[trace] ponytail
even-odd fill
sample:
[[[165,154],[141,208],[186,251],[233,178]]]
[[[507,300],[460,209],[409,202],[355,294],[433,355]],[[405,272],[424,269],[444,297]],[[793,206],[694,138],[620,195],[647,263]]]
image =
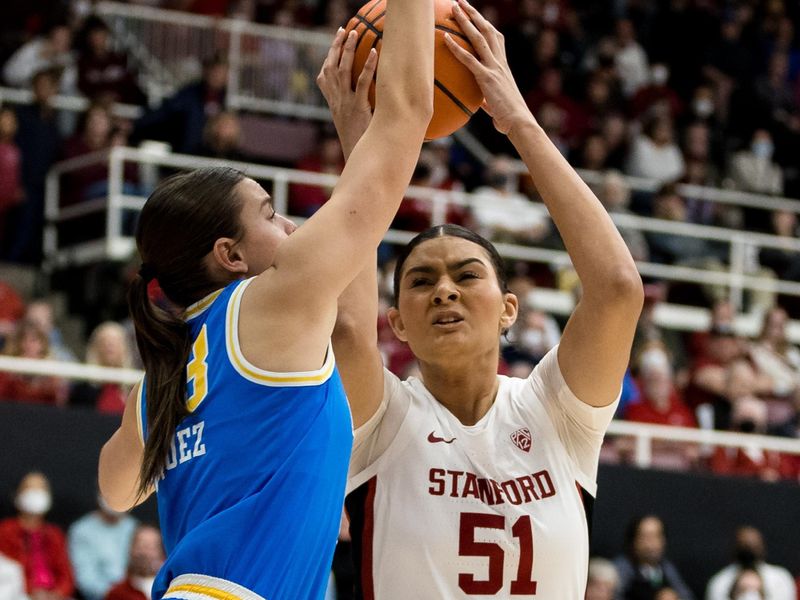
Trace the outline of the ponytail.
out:
[[[192,337],[189,326],[179,317],[153,305],[148,298],[148,282],[156,279],[167,298],[176,306],[184,308],[230,282],[213,278],[204,261],[220,238],[239,239],[243,234],[241,215],[242,202],[235,190],[245,176],[241,172],[226,168],[208,168],[171,176],[160,183],[145,204],[140,215],[136,235],[139,254],[143,262],[139,275],[134,278],[128,293],[129,306],[136,332],[137,343],[147,375],[147,438],[139,476],[139,493],[142,497],[164,472],[173,435],[180,421],[189,414],[186,408],[186,367],[191,349]]]
[[[147,439],[139,475],[138,496],[143,497],[163,472],[174,432],[179,422],[189,414],[185,406],[186,394],[186,367],[192,343],[189,327],[183,320],[153,305],[148,297],[148,282],[140,275],[135,277],[129,289],[128,300],[132,318],[135,326],[137,344],[142,358],[147,376]]]

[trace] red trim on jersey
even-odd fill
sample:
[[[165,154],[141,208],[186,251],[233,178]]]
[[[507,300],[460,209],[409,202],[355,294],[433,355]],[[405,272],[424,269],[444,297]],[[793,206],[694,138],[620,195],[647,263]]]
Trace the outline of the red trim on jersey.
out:
[[[580,499],[583,505],[584,499],[584,491],[582,487],[579,482],[575,481],[575,483],[578,493]]]
[[[367,494],[364,505],[364,521],[362,533],[362,551],[361,572],[363,600],[374,600],[373,565],[373,544],[374,522],[374,504],[377,481],[377,475],[369,480]]]

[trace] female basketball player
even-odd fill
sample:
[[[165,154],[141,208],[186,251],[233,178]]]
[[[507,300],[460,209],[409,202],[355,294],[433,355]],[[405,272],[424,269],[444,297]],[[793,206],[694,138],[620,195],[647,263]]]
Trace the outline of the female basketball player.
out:
[[[269,196],[256,182],[231,169],[206,169],[171,178],[152,194],[142,212],[136,240],[143,262],[139,277],[133,282],[129,300],[147,376],[128,402],[121,427],[104,447],[100,459],[100,486],[107,503],[116,510],[130,509],[156,489],[167,559],[154,584],[153,598],[294,600],[323,598],[339,528],[352,436],[350,416],[329,343],[340,294],[362,268],[387,229],[411,177],[432,111],[433,53],[433,0],[393,0],[388,9],[378,77],[376,113],[327,204],[300,229],[276,213]],[[339,32],[321,72],[350,71],[356,33],[346,40]],[[169,301],[184,309],[180,319],[155,307],[148,298],[148,283],[156,279]],[[377,56],[371,56],[359,88],[368,87],[376,70]]]
[[[377,286],[373,264],[343,294],[334,342],[356,428],[347,501],[362,597],[386,600],[413,598],[530,597],[571,600],[584,597],[588,559],[587,507],[595,493],[599,447],[613,414],[643,298],[641,281],[629,252],[601,204],[562,157],[529,112],[513,80],[506,61],[502,36],[470,6],[460,0],[455,15],[477,52],[477,60],[450,42],[450,48],[474,73],[486,97],[485,108],[519,151],[563,238],[583,286],[583,296],[570,319],[559,346],[549,353],[526,380],[498,376],[499,336],[515,322],[518,299],[505,288],[502,262],[491,243],[456,225],[436,227],[417,236],[400,254],[394,277],[395,305],[387,314],[396,336],[408,343],[419,364],[422,378],[403,381],[383,369],[376,346]],[[332,105],[364,106],[344,85],[328,83],[339,97]],[[357,137],[357,124],[342,134],[343,144]]]

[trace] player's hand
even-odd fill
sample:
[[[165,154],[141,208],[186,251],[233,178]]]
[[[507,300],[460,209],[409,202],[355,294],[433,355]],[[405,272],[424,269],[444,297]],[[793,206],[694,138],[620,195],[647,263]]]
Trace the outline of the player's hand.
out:
[[[350,152],[366,130],[372,116],[368,93],[375,74],[378,60],[377,50],[372,49],[366,61],[357,82],[355,92],[352,88],[352,70],[358,34],[353,30],[347,36],[342,28],[337,33],[317,79],[317,83],[331,110],[334,122],[346,157]]]
[[[531,122],[533,118],[515,82],[507,61],[504,36],[473,7],[464,0],[455,0],[453,6],[453,15],[476,52],[477,58],[457,44],[449,34],[444,35],[447,45],[456,58],[472,72],[483,93],[485,100],[482,107],[492,118],[497,130],[507,135],[520,123]]]

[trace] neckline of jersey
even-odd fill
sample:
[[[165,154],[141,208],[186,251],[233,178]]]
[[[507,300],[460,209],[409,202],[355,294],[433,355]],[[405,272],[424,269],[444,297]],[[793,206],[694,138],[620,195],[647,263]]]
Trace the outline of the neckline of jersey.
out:
[[[418,389],[430,401],[434,403],[434,409],[445,417],[450,422],[452,426],[457,427],[461,432],[471,435],[479,435],[491,429],[491,424],[495,419],[495,415],[498,410],[498,400],[502,393],[507,382],[507,378],[499,374],[496,375],[499,382],[494,401],[485,414],[473,425],[465,425],[445,406],[435,398],[427,388],[422,380],[416,377],[408,378],[411,385]]]

